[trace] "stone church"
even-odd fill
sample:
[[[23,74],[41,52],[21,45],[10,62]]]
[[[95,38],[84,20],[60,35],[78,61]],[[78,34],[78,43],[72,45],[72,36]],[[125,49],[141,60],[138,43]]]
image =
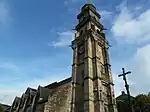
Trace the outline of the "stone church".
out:
[[[75,28],[76,31],[74,40],[72,41],[73,57],[72,72],[72,76],[69,78],[59,82],[55,82],[44,87],[39,86],[37,89],[28,88],[21,97],[17,97],[15,98],[9,112],[117,112],[114,91],[114,87],[109,60],[108,48],[109,48],[108,42],[103,31],[104,29],[103,25],[99,22],[101,17],[99,13],[97,12],[96,7],[92,4],[86,4],[81,8],[81,12],[77,15],[78,23]]]

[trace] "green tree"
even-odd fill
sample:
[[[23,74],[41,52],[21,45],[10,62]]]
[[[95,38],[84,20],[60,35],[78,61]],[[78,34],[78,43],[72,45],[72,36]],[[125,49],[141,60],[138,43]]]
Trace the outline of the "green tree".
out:
[[[136,112],[150,112],[150,93],[146,94],[140,94],[135,97],[136,98],[131,97],[132,99],[132,104],[135,111]],[[126,95],[124,96],[123,96],[121,100],[119,100],[121,99],[117,100],[117,104],[118,112],[130,112],[128,102],[127,95]]]
[[[3,106],[0,104],[0,112],[4,112]]]
[[[138,95],[135,97],[134,106],[136,112],[150,112],[149,109],[150,111],[150,94],[141,94],[139,95]]]

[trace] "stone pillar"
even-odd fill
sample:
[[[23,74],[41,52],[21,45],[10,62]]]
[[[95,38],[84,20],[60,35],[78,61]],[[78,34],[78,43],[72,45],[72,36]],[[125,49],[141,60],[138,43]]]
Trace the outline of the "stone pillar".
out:
[[[76,112],[75,106],[76,100],[76,89],[75,91],[76,87],[76,82],[77,68],[77,47],[76,47],[72,50],[74,50],[73,59],[72,72],[72,97],[71,101],[72,99],[71,104],[71,112]]]
[[[94,112],[94,100],[93,85],[93,69],[92,54],[92,44],[91,40],[92,41],[90,37],[88,38],[87,39],[85,43],[85,57],[84,64],[85,68],[84,71],[85,69],[84,80],[84,112]]]
[[[103,93],[103,88],[102,88],[103,86],[101,81],[102,79],[102,73],[101,75],[102,68],[101,68],[103,61],[104,60],[100,58],[102,58],[102,53],[100,49],[101,49],[98,44],[98,42],[94,40],[94,44],[93,47],[95,52],[94,53],[94,57],[95,57],[93,61],[94,65],[94,69],[93,67],[94,73],[94,98],[95,96],[94,103],[95,108],[94,106],[94,112],[104,112],[104,108]]]
[[[104,62],[105,66],[105,71],[107,75],[108,73],[108,86],[107,84],[108,88],[108,108],[109,112],[117,112],[116,101],[114,91],[114,87],[111,71],[111,66],[109,60],[108,48],[107,48],[105,44],[104,50],[105,64]]]

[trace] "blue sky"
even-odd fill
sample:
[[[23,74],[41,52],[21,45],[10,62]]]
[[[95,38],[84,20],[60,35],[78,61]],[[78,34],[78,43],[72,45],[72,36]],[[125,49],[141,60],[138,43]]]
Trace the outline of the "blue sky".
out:
[[[1,74],[0,83],[0,102],[5,103],[11,104],[13,98],[17,95],[21,95],[25,91],[28,86],[35,88],[39,85],[46,85],[50,83],[64,79],[71,76],[72,53],[72,49],[68,47],[74,35],[72,30],[77,23],[76,16],[79,13],[80,9],[88,0],[59,0],[59,2],[55,0],[0,0],[0,76]],[[106,32],[107,38],[112,46],[110,49],[110,56],[112,67],[112,71],[115,85],[116,95],[120,94],[120,91],[124,90],[124,84],[121,78],[117,78],[117,74],[121,73],[121,68],[125,67],[133,72],[128,77],[131,88],[131,93],[134,95],[143,92],[145,93],[150,91],[145,87],[149,87],[150,71],[150,58],[149,60],[150,52],[149,53],[150,45],[150,8],[149,10],[150,1],[146,0],[138,0],[140,1],[132,0],[121,1],[119,0],[115,0],[111,3],[110,0],[91,0],[96,6],[102,17],[101,23],[108,29]]]

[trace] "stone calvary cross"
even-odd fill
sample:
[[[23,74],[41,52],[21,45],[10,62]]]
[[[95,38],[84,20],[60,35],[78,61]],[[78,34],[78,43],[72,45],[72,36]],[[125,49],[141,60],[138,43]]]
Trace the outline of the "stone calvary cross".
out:
[[[123,73],[117,76],[120,77],[122,76],[124,81],[125,81],[125,87],[127,92],[129,105],[131,110],[131,112],[134,112],[134,109],[133,109],[131,101],[130,96],[129,86],[127,82],[126,75],[131,73],[131,71],[125,72],[125,70],[126,69],[122,68]]]

